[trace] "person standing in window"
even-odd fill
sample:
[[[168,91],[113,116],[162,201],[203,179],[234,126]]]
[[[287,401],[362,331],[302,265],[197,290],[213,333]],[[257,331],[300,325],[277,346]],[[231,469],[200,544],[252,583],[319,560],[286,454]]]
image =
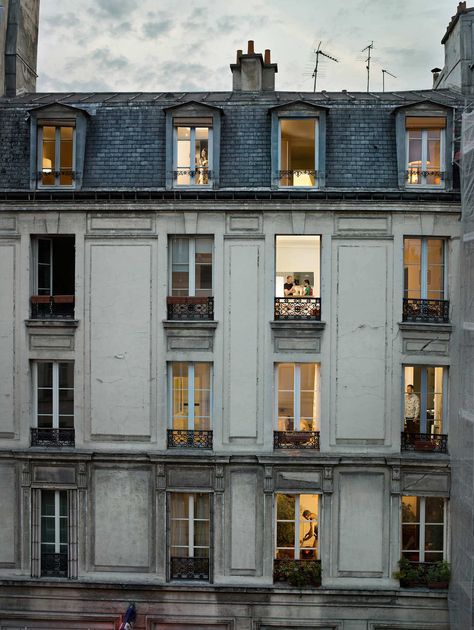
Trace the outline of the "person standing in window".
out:
[[[315,548],[317,547],[318,535],[317,516],[309,510],[304,510],[302,515],[306,520],[310,521],[310,527],[308,531],[304,536],[301,542],[304,548],[305,547],[304,543],[309,540],[309,545]]]
[[[287,296],[291,296],[294,294],[294,290],[293,277],[289,274],[286,278],[286,283],[284,283],[284,295]]]
[[[405,428],[408,433],[415,433],[419,432],[420,426],[420,401],[418,396],[413,392],[414,388],[412,384],[408,384],[406,388],[405,401]]]

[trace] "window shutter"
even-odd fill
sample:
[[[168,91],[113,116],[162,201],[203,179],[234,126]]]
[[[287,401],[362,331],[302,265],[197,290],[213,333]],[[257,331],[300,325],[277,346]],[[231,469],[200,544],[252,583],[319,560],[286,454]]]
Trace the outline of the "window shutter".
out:
[[[442,116],[406,116],[406,129],[441,129],[446,128],[446,117]]]
[[[173,126],[178,127],[212,127],[213,121],[212,117],[191,117],[173,117]]]

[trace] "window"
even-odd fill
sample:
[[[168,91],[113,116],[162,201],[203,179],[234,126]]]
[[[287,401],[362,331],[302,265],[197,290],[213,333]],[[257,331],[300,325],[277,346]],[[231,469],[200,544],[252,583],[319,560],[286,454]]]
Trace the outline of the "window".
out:
[[[174,176],[175,184],[179,186],[208,186],[212,177],[212,117],[193,124],[184,124],[178,119],[174,120],[175,149]]]
[[[431,497],[403,496],[402,501],[402,556],[413,562],[436,562],[446,559],[446,500],[441,497]]]
[[[45,122],[38,125],[38,185],[41,187],[73,187],[75,178],[75,150],[74,146],[75,140],[75,129],[74,122],[64,123],[60,125]]]
[[[171,296],[190,296],[207,297],[212,295],[212,253],[213,245],[212,238],[206,237],[196,237],[192,238],[180,237],[172,237],[171,242]]]
[[[406,128],[407,180],[408,186],[436,186],[440,187],[444,185],[445,171],[444,159],[445,151],[445,138],[446,116],[407,116],[405,120]]]
[[[442,322],[449,321],[449,303],[446,299],[446,283],[445,240],[441,238],[429,238],[405,237],[404,242],[404,294],[403,317],[404,321],[415,321]]]
[[[320,236],[300,235],[302,236],[276,235],[276,244],[275,307],[275,319],[313,319],[317,320],[321,318],[320,305]]]
[[[190,494],[186,493],[169,493],[169,535],[170,579],[188,579],[209,580],[210,574],[210,495],[205,493]]]
[[[68,573],[68,493],[64,490],[41,490],[41,533],[40,537],[41,561],[41,576],[67,577]]]
[[[319,376],[319,364],[311,363],[302,364],[286,363],[276,365],[277,415],[278,431],[319,431],[320,405]]]
[[[317,560],[319,556],[319,504],[318,495],[310,494],[276,494],[276,535],[275,558],[279,560],[283,559],[306,560]]]
[[[211,364],[205,363],[172,362],[170,366],[170,382],[171,422],[172,428],[169,433],[168,446],[185,446],[199,448],[212,448],[211,415],[211,401],[212,397],[211,380]]]
[[[75,270],[75,239],[71,236],[62,236],[60,237],[34,237],[32,241],[33,261],[33,294],[31,298],[32,318],[74,318]]]
[[[318,187],[318,154],[316,149],[317,145],[318,120],[314,118],[282,118],[279,122],[279,185],[283,187]]]
[[[74,364],[70,362],[41,362],[33,362],[34,403],[35,427],[32,431],[32,446],[45,445],[74,445]]]
[[[446,388],[447,371],[443,367],[425,366],[405,366],[404,371],[405,396],[404,413],[404,431],[411,433],[426,433],[435,435],[443,433],[443,419],[444,415],[443,402],[443,394]]]

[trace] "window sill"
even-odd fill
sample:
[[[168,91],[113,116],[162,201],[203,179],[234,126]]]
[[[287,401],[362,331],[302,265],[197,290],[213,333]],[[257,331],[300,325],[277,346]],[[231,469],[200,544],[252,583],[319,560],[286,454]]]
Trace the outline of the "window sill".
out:
[[[79,324],[79,320],[73,319],[60,318],[54,319],[30,319],[25,319],[25,324],[27,328],[77,328]]]
[[[425,322],[399,322],[399,326],[400,330],[410,331],[443,332],[452,332],[453,327],[451,323]]]
[[[297,318],[293,320],[274,320],[270,321],[270,325],[272,330],[294,330],[296,325],[298,331],[308,330],[309,331],[322,330],[326,327],[326,322],[321,321],[317,320],[313,321],[309,321],[305,319],[298,320]]]

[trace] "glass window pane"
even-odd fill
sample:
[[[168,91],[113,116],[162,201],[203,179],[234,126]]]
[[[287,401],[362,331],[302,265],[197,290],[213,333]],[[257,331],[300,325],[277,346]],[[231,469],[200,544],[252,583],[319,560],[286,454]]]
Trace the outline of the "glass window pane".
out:
[[[68,540],[68,533],[67,518],[61,518],[60,521],[60,541],[58,541],[62,544],[67,544]]]
[[[419,525],[404,524],[402,527],[402,548],[405,550],[419,550]]]
[[[277,494],[277,520],[295,520],[295,495],[281,494]]]
[[[43,128],[42,166],[42,173],[43,171],[42,182],[43,185],[55,185],[56,154],[55,144],[55,135],[56,127],[44,126]]]
[[[318,510],[318,495],[300,495],[300,518],[313,521],[317,520]]]
[[[426,523],[444,523],[444,499],[441,497],[426,497],[425,502],[425,519]]]
[[[191,166],[191,154],[190,133],[191,131],[189,127],[177,127],[177,151],[176,164],[178,173],[177,174],[177,184],[184,185],[189,185],[191,182],[190,172]]]
[[[420,519],[420,498],[412,496],[403,496],[402,499],[402,522],[407,523],[418,523]]]
[[[425,551],[443,551],[444,529],[443,525],[426,525],[425,530]]]
[[[172,249],[172,296],[185,296],[189,295],[189,240],[187,239],[173,238],[171,243]]]
[[[277,547],[294,548],[295,540],[295,523],[287,522],[277,522]]]
[[[283,186],[314,186],[316,181],[315,174],[315,125],[316,123],[314,119],[282,119],[280,122],[280,184]]]
[[[408,184],[422,184],[422,177],[421,173],[423,169],[422,158],[422,134],[421,130],[408,130]]]
[[[203,547],[204,546],[209,547],[209,521],[194,521],[194,545]]]
[[[73,127],[60,127],[60,185],[72,185],[73,181],[72,173],[73,167]]]
[[[195,158],[196,172],[195,183],[199,185],[204,185],[209,183],[209,178],[208,174],[209,170],[208,130],[207,128],[195,128]]]
[[[55,512],[55,500],[54,491],[41,490],[41,514],[44,516],[54,516]]]
[[[66,362],[64,363],[59,363],[58,369],[59,371],[59,388],[74,388],[74,364],[70,362]]]
[[[172,520],[170,525],[171,531],[171,546],[189,546],[189,525],[187,520]]]
[[[208,297],[212,295],[212,239],[206,238],[196,238],[195,245],[195,279],[196,295]]]
[[[38,386],[40,388],[52,388],[52,379],[53,363],[43,363],[41,362],[37,364]]]
[[[46,239],[38,239],[37,244],[38,242],[38,263],[43,264],[49,265],[51,262],[51,241]]]
[[[195,495],[195,518],[204,519],[209,519],[210,510],[209,505],[210,505],[209,498],[209,494],[200,493]]]
[[[171,518],[188,518],[189,514],[189,495],[184,493],[175,493],[171,495],[170,508],[171,506]]]
[[[37,422],[38,426],[38,428],[52,428],[53,422],[53,416],[51,415],[38,414]]]
[[[188,363],[174,362],[172,365],[172,403],[173,425],[173,429],[188,429],[189,400],[188,393]]]
[[[421,239],[404,239],[404,298],[419,299],[421,296]]]
[[[55,542],[55,522],[54,518],[46,517],[41,517],[41,540],[43,543],[47,543],[51,544]]]
[[[299,528],[299,532],[300,548],[316,548],[318,540],[318,528],[316,523],[312,522],[300,522]]]
[[[428,267],[427,272],[427,299],[444,299],[444,241],[441,239],[428,239],[427,242]]]

